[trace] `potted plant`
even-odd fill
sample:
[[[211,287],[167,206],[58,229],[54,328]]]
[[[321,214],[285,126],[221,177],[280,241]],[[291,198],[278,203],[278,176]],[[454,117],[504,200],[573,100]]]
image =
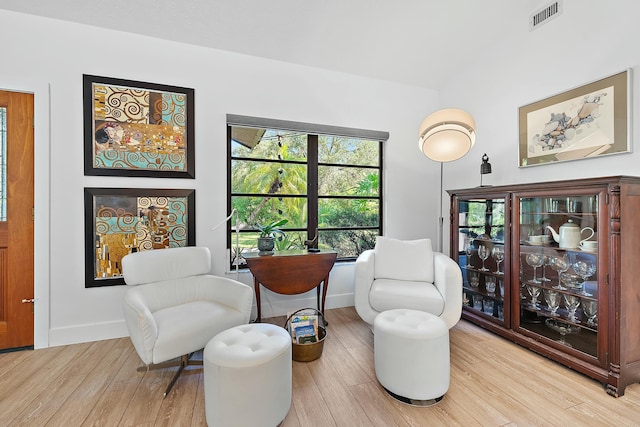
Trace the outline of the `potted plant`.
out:
[[[258,248],[261,253],[269,253],[273,251],[274,247],[274,241],[277,237],[280,240],[285,237],[285,233],[277,227],[279,227],[287,223],[289,221],[286,219],[282,219],[280,220],[271,222],[265,225],[257,224],[256,223],[255,227],[260,233],[258,240]]]

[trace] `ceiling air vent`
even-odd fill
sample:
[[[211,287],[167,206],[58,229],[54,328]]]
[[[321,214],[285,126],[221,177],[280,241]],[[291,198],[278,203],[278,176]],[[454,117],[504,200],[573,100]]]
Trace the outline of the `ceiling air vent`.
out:
[[[559,16],[562,12],[562,1],[558,0],[548,5],[542,9],[532,14],[529,19],[529,30],[531,31]]]

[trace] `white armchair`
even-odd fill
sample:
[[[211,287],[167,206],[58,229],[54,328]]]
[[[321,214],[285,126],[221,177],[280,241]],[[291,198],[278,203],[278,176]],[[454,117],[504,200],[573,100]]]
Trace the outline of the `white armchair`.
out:
[[[167,395],[186,366],[193,364],[201,365],[202,361],[189,361],[190,354],[203,348],[213,336],[224,330],[250,322],[254,291],[249,286],[231,279],[210,275],[211,257],[209,249],[204,247],[183,247],[132,253],[122,259],[123,276],[127,285],[136,285],[127,290],[124,297],[124,318],[134,347],[146,366],[138,369],[143,370],[180,366],[163,395]]]
[[[372,325],[376,316],[383,311],[402,308],[427,312],[442,318],[449,329],[459,321],[462,310],[462,277],[460,268],[450,257],[438,252],[433,252],[430,239],[405,241],[378,236],[375,249],[363,252],[358,258],[355,265],[355,308],[360,317],[367,323]]]

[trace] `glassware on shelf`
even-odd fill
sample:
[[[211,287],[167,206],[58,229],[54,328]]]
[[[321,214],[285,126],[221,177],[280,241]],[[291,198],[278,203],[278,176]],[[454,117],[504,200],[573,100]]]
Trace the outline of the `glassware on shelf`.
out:
[[[496,287],[496,278],[494,277],[486,277],[485,280],[485,284],[486,290],[490,295],[494,295]]]
[[[565,307],[566,307],[569,313],[568,315],[568,319],[573,322],[577,322],[578,320],[576,316],[576,313],[581,301],[579,297],[575,295],[569,294],[563,294],[563,298],[565,303]]]
[[[478,288],[479,286],[479,273],[475,272],[469,272],[469,281],[470,285],[474,288]]]
[[[561,302],[562,296],[558,291],[550,289],[544,289],[544,298],[550,311],[550,316],[556,317],[560,315],[557,312]]]
[[[471,258],[474,252],[473,239],[469,239],[467,245],[465,249],[466,257],[466,268],[473,268],[473,266],[471,263]]]
[[[538,298],[540,294],[541,290],[541,288],[530,284],[526,284],[526,288],[528,292],[531,296],[531,300],[528,307],[534,310],[540,310],[540,308],[538,304]]]
[[[552,280],[548,278],[546,276],[546,266],[550,265],[551,260],[551,256],[544,254],[543,255],[542,272],[542,276],[539,281],[545,282],[549,282]]]
[[[597,322],[598,302],[594,300],[591,300],[583,298],[581,303],[584,312],[588,319],[587,324],[591,326],[597,326]]]
[[[495,260],[497,265],[494,274],[500,275],[504,274],[500,271],[500,263],[503,262],[505,256],[504,252],[504,248],[500,246],[495,246],[492,251],[492,256],[494,260]]]
[[[528,253],[525,258],[528,265],[533,268],[533,278],[528,283],[539,284],[542,282],[536,278],[536,271],[538,267],[542,266],[544,259],[544,255],[541,253]]]
[[[564,256],[555,256],[551,257],[550,261],[550,265],[552,269],[558,273],[558,283],[555,287],[554,285],[553,288],[561,290],[566,290],[567,288],[563,286],[561,281],[563,272],[564,273],[569,269],[569,262],[567,256],[563,255]]]
[[[499,278],[498,283],[500,296],[504,298],[504,280],[500,279]]]
[[[481,260],[482,260],[482,267],[478,270],[481,271],[489,271],[489,269],[485,267],[485,262],[488,258],[490,254],[490,252],[487,246],[481,244],[481,245],[478,246],[478,255]]]
[[[489,299],[485,299],[482,303],[483,305],[483,309],[482,307],[483,312],[492,316],[493,315],[494,305],[494,300]]]
[[[483,309],[483,298],[481,295],[477,295],[477,294],[472,296],[473,303],[473,307],[475,310],[482,311]]]
[[[560,334],[560,340],[556,341],[568,347],[572,347],[572,345],[566,341],[565,336],[568,334],[576,333],[580,332],[580,327],[564,323],[554,318],[548,318],[545,322],[546,325]]]
[[[572,266],[574,270],[583,280],[581,288],[579,294],[585,296],[591,296],[593,295],[585,291],[585,287],[586,279],[590,277],[595,274],[596,270],[596,266],[594,262],[582,260],[578,260]]]

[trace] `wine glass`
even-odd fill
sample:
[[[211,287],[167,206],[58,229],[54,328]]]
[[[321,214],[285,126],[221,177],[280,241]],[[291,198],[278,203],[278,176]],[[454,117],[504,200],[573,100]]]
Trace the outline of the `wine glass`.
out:
[[[497,246],[493,248],[492,252],[492,256],[494,260],[495,260],[497,265],[494,274],[500,275],[503,274],[500,270],[500,263],[503,262],[505,256],[504,252],[504,248],[499,246]]]
[[[526,288],[528,292],[531,296],[532,298],[529,305],[530,308],[536,310],[540,310],[540,307],[538,305],[538,296],[540,295],[541,289],[540,287],[529,284],[528,285],[527,283]]]
[[[551,259],[552,258],[548,255],[542,255],[543,257],[542,270],[542,277],[539,279],[543,282],[548,282],[552,281],[550,279],[546,277],[546,265],[550,265]]]
[[[555,290],[549,289],[544,289],[544,298],[550,310],[550,315],[556,317],[560,315],[556,313],[561,303],[561,294]]]
[[[577,322],[576,313],[581,301],[579,297],[575,295],[569,294],[563,294],[564,302],[565,302],[565,306],[569,312],[568,319],[573,322]]]
[[[488,271],[490,270],[485,267],[485,262],[488,258],[490,253],[489,249],[484,245],[479,245],[478,250],[478,255],[482,261],[482,267],[478,270],[481,271]]]
[[[567,288],[563,286],[561,282],[562,274],[568,270],[569,266],[569,262],[567,256],[563,255],[562,257],[557,256],[551,257],[550,264],[551,268],[558,273],[558,285],[552,287],[560,290],[566,290]]]
[[[596,270],[596,266],[594,262],[589,261],[579,260],[574,263],[573,266],[574,271],[583,279],[583,282],[579,294],[585,296],[591,296],[593,295],[585,291],[585,287],[586,279],[595,274]]]
[[[542,266],[544,259],[543,255],[540,253],[528,253],[526,256],[526,261],[529,266],[533,267],[533,279],[529,281],[530,283],[539,284],[542,282],[536,278],[536,271],[538,267]]]
[[[473,239],[469,239],[468,243],[465,249],[465,251],[467,258],[467,263],[466,267],[469,268],[473,268],[473,266],[471,263],[471,258],[473,254],[474,250],[473,243]]]
[[[582,307],[584,312],[588,319],[587,324],[591,326],[596,326],[597,322],[598,302],[594,300],[588,300],[584,298],[582,300]]]

